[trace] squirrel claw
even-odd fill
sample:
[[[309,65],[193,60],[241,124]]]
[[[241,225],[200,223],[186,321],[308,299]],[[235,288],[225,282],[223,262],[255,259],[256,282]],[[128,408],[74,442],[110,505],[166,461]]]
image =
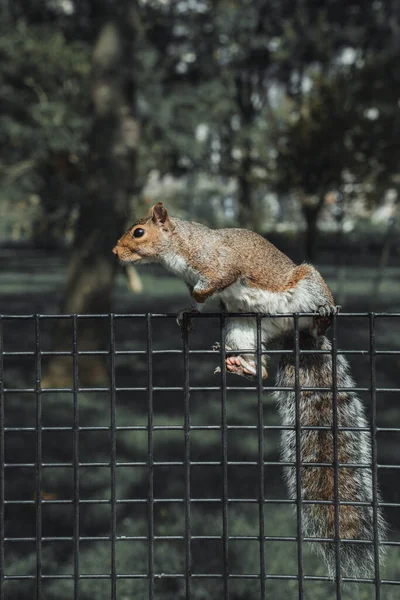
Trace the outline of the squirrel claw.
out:
[[[318,307],[317,311],[321,317],[328,317],[339,313],[342,306],[338,305],[322,305]]]
[[[336,315],[340,312],[341,306],[339,305],[321,305],[317,310],[320,316],[316,317],[315,321],[317,328],[317,336],[325,335],[325,334],[331,325],[332,321],[332,316]]]
[[[220,352],[222,348],[222,346],[220,342],[215,342],[212,346],[212,350],[216,352]],[[229,346],[225,345],[225,351],[227,352],[231,352],[232,350]]]
[[[193,327],[192,321],[189,315],[192,314],[197,314],[200,312],[199,311],[189,308],[191,309],[186,309],[180,310],[177,314],[176,322],[181,329],[182,333],[183,336],[184,332],[184,314],[188,315],[186,321],[187,328],[187,332],[188,334],[192,331]]]

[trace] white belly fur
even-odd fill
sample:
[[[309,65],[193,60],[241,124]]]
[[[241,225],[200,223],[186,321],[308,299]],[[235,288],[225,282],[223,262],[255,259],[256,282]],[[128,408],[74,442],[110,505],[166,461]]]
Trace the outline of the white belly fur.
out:
[[[219,294],[225,305],[228,312],[238,312],[276,314],[280,314],[300,312],[312,312],[317,309],[318,301],[310,281],[302,279],[295,287],[283,292],[272,292],[249,286],[237,281],[225,289]],[[232,349],[247,348],[255,348],[257,344],[256,337],[256,326],[255,319],[233,318],[228,321],[228,332],[226,342]],[[166,268],[182,278],[188,283],[194,286],[200,281],[201,277],[199,272],[189,266],[184,258],[174,253],[166,253],[160,261]],[[263,344],[287,331],[294,330],[294,321],[293,317],[271,319],[262,319],[262,336]],[[299,323],[300,329],[311,328],[313,324],[313,318],[301,318]]]
[[[256,313],[279,314],[301,312],[313,312],[316,308],[307,282],[300,281],[296,286],[289,290],[282,292],[272,292],[252,287],[236,282],[221,292],[220,296],[224,303],[228,312],[251,312]],[[294,330],[294,317],[282,318],[267,319],[262,320],[263,343],[287,331]],[[313,327],[313,318],[301,318],[299,324],[301,329]],[[240,326],[240,321],[246,320],[238,318],[235,326],[246,330],[250,324]],[[255,329],[255,323],[252,323],[251,327]]]
[[[200,278],[199,273],[190,267],[188,265],[185,259],[175,253],[165,253],[160,261],[163,266],[169,270],[189,284],[194,285],[198,282]]]

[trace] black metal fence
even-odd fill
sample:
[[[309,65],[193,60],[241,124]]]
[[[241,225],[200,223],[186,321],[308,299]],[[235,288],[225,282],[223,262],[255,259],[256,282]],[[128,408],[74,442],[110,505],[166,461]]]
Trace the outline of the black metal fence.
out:
[[[272,380],[258,377],[252,382],[228,376],[224,367],[219,375],[205,376],[201,361],[223,367],[226,355],[224,340],[227,314],[197,315],[195,330],[191,335],[174,333],[175,316],[162,314],[102,315],[4,315],[0,317],[1,468],[0,475],[0,600],[19,598],[109,598],[230,598],[344,598],[351,583],[365,586],[364,598],[396,598],[400,591],[399,488],[398,484],[400,416],[397,404],[400,386],[386,383],[398,377],[400,349],[385,347],[388,338],[381,334],[379,323],[392,333],[398,325],[400,314],[345,314],[334,318],[332,360],[335,365],[338,353],[346,354],[352,363],[363,359],[361,382],[350,390],[361,396],[368,410],[372,444],[371,471],[374,490],[371,506],[382,508],[389,523],[388,540],[378,540],[375,530],[376,562],[374,576],[357,579],[345,578],[338,572],[334,583],[316,557],[310,559],[305,545],[320,542],[303,537],[301,517],[302,494],[293,501],[288,498],[282,485],[276,438],[285,428],[277,419],[269,394],[277,389]],[[86,350],[79,347],[79,326],[89,318],[108,323],[108,344],[103,350]],[[43,386],[42,377],[43,363],[56,356],[70,361],[71,385],[59,388]],[[81,362],[89,357],[106,358],[109,371],[109,386],[82,385]],[[50,340],[59,321],[70,322],[71,347],[54,352]],[[87,572],[88,549],[100,541],[108,547],[107,569],[99,551],[96,572]],[[293,350],[272,349],[268,354],[296,353],[295,366],[298,373],[300,354],[298,317],[294,317],[296,332]],[[202,346],[208,327],[222,342],[220,352]],[[362,340],[350,333],[345,323],[361,322]],[[248,530],[239,527],[240,515],[254,509]],[[258,315],[258,366],[261,362],[261,324],[263,316]],[[379,564],[379,544],[387,547],[385,566]],[[90,470],[104,475],[92,486]],[[173,406],[180,419],[174,422],[167,410]],[[101,593],[90,587],[95,581],[105,586]],[[335,380],[332,389],[333,398],[342,391]],[[129,560],[130,544],[141,544]],[[300,386],[297,375],[295,389],[298,409]],[[301,457],[298,451],[295,465],[300,476]],[[375,491],[378,479],[382,490],[382,502]],[[298,443],[301,429],[297,414],[296,437]],[[238,407],[235,392],[246,398]],[[247,440],[243,449],[233,435]],[[334,494],[335,514],[339,509],[338,494]],[[160,446],[155,437],[162,433],[165,444]],[[297,505],[297,518],[286,511]],[[214,530],[216,514],[220,516],[219,530]],[[337,455],[334,464],[337,481],[339,464]],[[94,509],[109,510],[99,518]],[[337,331],[343,321],[343,342]],[[394,360],[388,380],[387,363]],[[203,507],[199,518],[194,516],[199,505]],[[230,456],[230,445],[240,448]],[[340,538],[336,539],[336,552],[340,552]],[[333,428],[340,429],[334,415]],[[234,552],[237,543],[245,549]],[[125,555],[132,569],[125,567]]]

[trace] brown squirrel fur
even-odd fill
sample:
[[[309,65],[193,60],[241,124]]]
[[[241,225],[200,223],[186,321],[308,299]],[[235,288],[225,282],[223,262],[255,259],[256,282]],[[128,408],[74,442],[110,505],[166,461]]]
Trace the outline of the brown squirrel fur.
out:
[[[219,295],[226,311],[236,313],[291,314],[295,312],[317,313],[316,317],[299,317],[301,349],[331,350],[330,343],[324,334],[337,307],[324,280],[313,266],[306,264],[298,266],[265,239],[250,231],[239,229],[214,230],[199,224],[170,217],[161,202],[153,207],[151,216],[137,221],[121,238],[113,250],[122,262],[159,262],[186,281],[192,297],[191,310],[198,310],[208,297]],[[339,535],[344,540],[367,540],[369,544],[340,542],[341,576],[371,575],[374,562],[373,537],[373,512],[371,507],[345,504],[338,508]],[[333,421],[332,392],[300,391],[300,423],[302,427],[319,426],[330,428],[325,430],[301,430],[300,443],[301,462],[333,463],[334,444],[332,429]],[[303,533],[305,537],[335,538],[334,498],[334,467],[301,467],[301,472],[301,500],[329,501],[333,504],[302,504]],[[230,352],[226,359],[227,371],[248,377],[256,376],[257,335],[255,317],[232,317],[228,319],[225,349]],[[285,469],[290,498],[297,499],[295,416],[295,392],[276,391],[275,395],[283,422],[289,429],[282,433],[282,459],[294,465]],[[343,502],[372,502],[372,482],[370,468],[339,467],[338,480],[338,497]],[[332,358],[330,354],[301,354],[299,361],[300,387],[332,387]],[[365,431],[338,431],[338,464],[371,464],[370,435]],[[293,350],[293,316],[262,319],[262,346],[283,344],[286,349]],[[339,427],[366,428],[363,405],[353,392],[339,391],[336,397]],[[293,388],[295,383],[294,354],[287,354],[280,360],[277,375],[277,386]],[[343,355],[338,355],[336,369],[337,387],[353,387],[354,383],[348,373],[348,363]],[[335,575],[335,543],[319,542],[314,545],[326,561],[331,577]],[[381,513],[376,509],[379,537],[384,537],[385,526]],[[262,354],[262,378],[267,377],[265,354]]]

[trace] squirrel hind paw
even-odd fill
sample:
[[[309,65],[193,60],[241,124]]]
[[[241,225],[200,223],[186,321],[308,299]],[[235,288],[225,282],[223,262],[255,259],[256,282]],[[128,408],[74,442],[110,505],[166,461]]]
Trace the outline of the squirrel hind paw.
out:
[[[235,374],[239,375],[244,376],[252,380],[257,377],[257,367],[256,363],[245,358],[239,355],[240,356],[231,356],[226,358],[226,367],[229,372]],[[265,367],[266,366],[262,366],[262,379],[265,379],[269,376]]]

